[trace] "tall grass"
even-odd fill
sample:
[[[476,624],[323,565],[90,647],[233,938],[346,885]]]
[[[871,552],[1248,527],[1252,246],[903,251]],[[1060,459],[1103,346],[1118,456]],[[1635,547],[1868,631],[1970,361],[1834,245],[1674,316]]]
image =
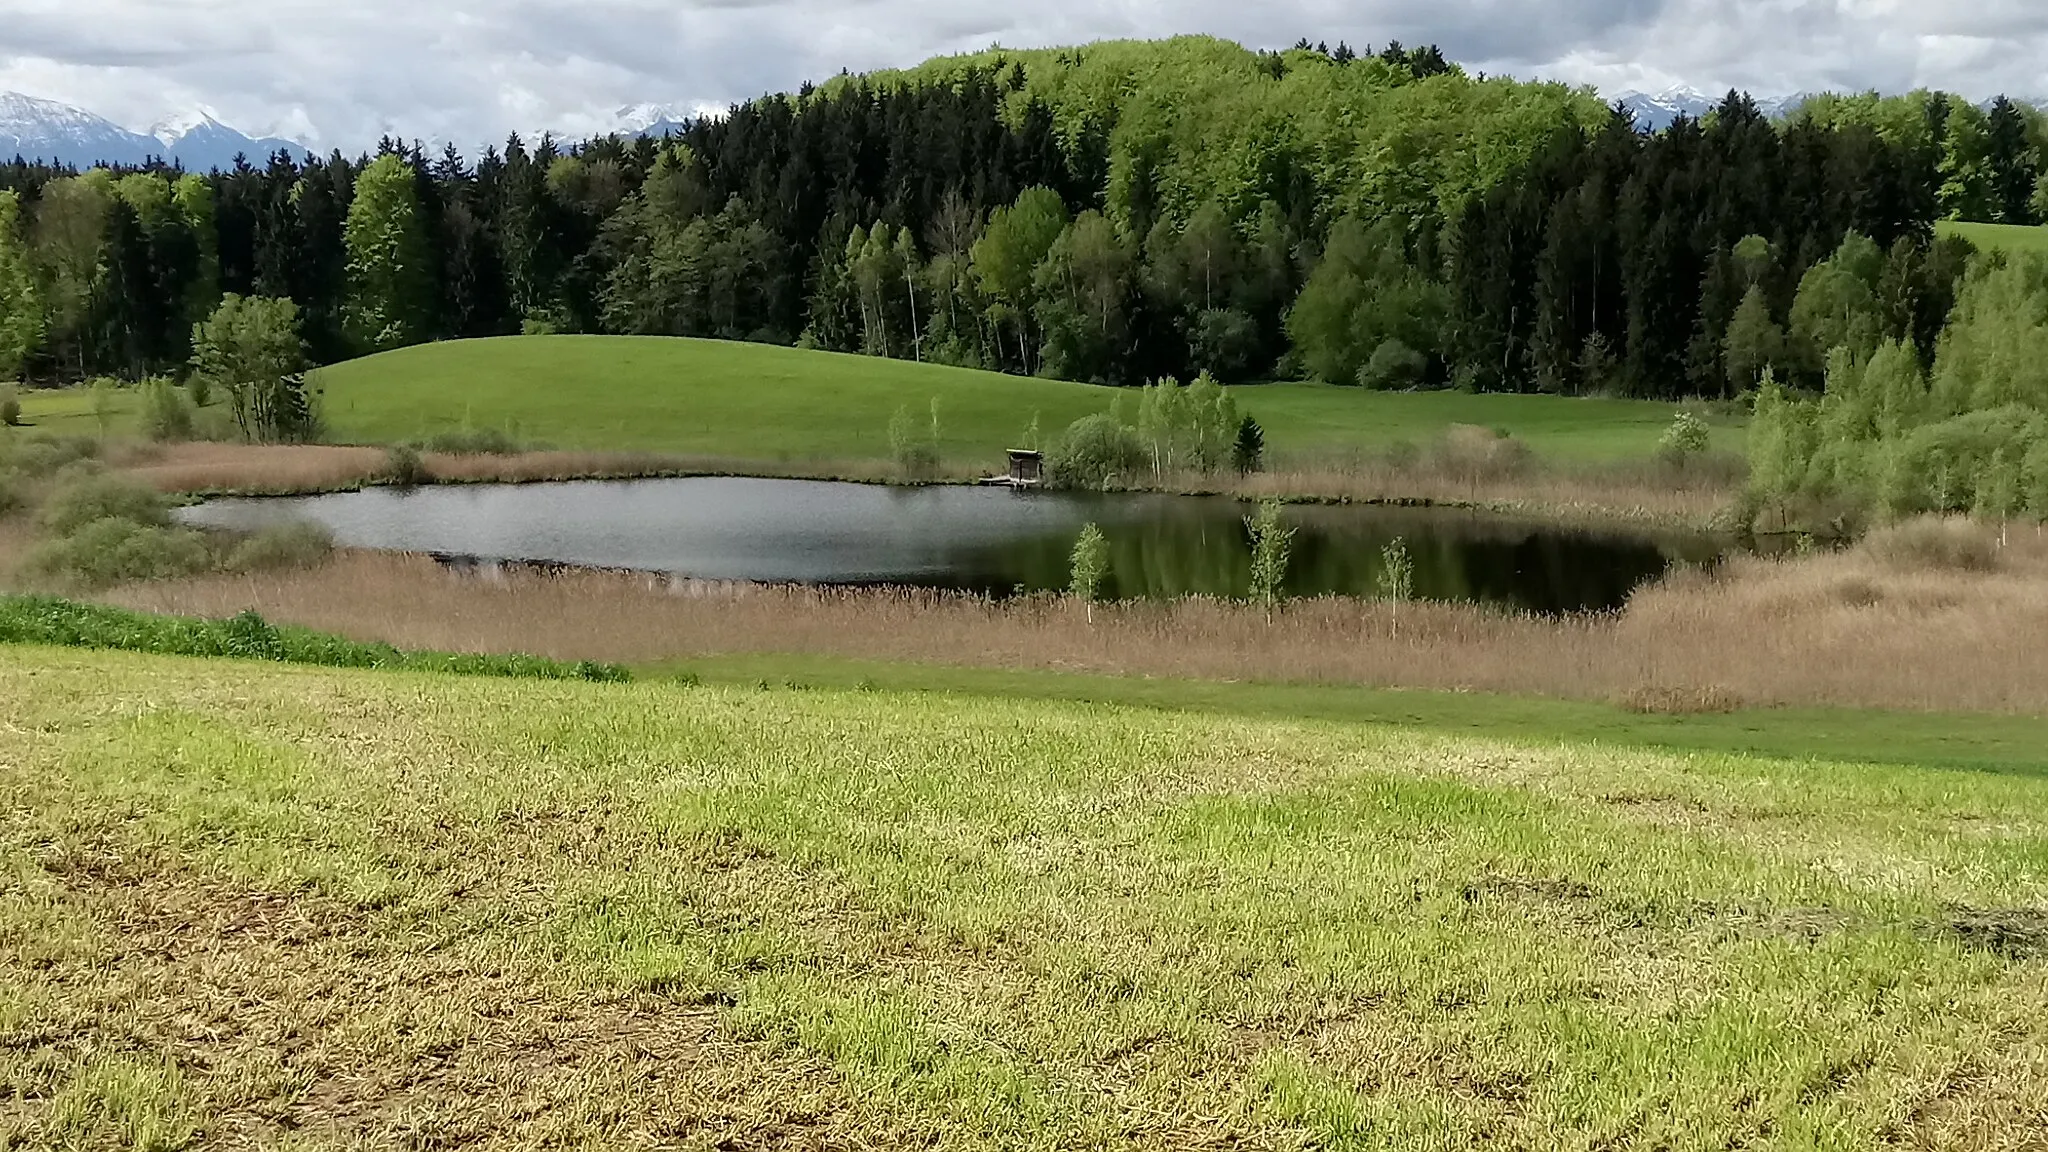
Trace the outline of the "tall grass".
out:
[[[354,637],[416,647],[530,651],[555,658],[647,663],[711,654],[802,652],[862,658],[1197,678],[1336,683],[1500,692],[1623,703],[1662,711],[1791,704],[2048,714],[2048,543],[2017,535],[1994,571],[1904,571],[1866,551],[1732,560],[1715,573],[1684,570],[1638,593],[1620,613],[1552,619],[1436,602],[1384,603],[1331,599],[1294,602],[1268,622],[1249,606],[1210,600],[1097,605],[1092,626],[1082,603],[1052,596],[999,602],[943,593],[710,584],[601,573],[457,575],[422,557],[345,553],[312,570],[216,577],[118,589],[108,599],[135,608],[219,616],[253,607],[273,617]]]

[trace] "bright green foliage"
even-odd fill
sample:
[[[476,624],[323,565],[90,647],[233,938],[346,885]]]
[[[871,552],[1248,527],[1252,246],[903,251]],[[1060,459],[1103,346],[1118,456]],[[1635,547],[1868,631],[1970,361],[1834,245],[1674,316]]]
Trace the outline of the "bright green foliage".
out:
[[[1379,581],[1382,598],[1394,605],[1393,630],[1398,636],[1400,607],[1414,597],[1414,564],[1404,538],[1397,536],[1382,549]]]
[[[10,380],[18,373],[29,354],[41,345],[43,332],[43,307],[34,269],[25,239],[18,195],[10,190],[0,190],[0,380]]]
[[[1883,334],[1877,292],[1885,255],[1869,239],[1852,233],[1832,258],[1814,265],[1802,279],[1790,318],[1790,337],[1786,360],[1810,371],[1820,369],[1835,348],[1847,348],[1860,357],[1868,356]]]
[[[172,190],[172,202],[193,239],[196,250],[197,267],[183,300],[185,322],[188,327],[203,322],[219,304],[221,292],[218,229],[215,200],[211,181],[197,174],[187,174],[179,179]]]
[[[1172,379],[1163,379],[1140,391],[1135,431],[1149,451],[1156,480],[1178,471],[1194,471],[1206,474],[1219,470],[1228,462],[1234,437],[1241,427],[1235,400],[1206,373],[1184,388]]]
[[[1251,546],[1251,594],[1254,602],[1263,607],[1269,618],[1283,600],[1283,586],[1291,554],[1295,529],[1284,524],[1280,501],[1273,499],[1262,501],[1256,515],[1245,518]]]
[[[1038,271],[1068,228],[1068,212],[1060,196],[1049,188],[1035,187],[1022,192],[1013,206],[996,208],[971,251],[973,275],[978,290],[991,302],[990,318],[1000,346],[1006,326],[1014,335],[1013,349],[1019,351],[1028,368],[1038,343],[1032,328],[1037,297]]]
[[[1767,299],[1760,285],[1752,285],[1744,295],[1730,322],[1723,346],[1724,358],[1730,384],[1739,392],[1755,386],[1784,356],[1784,333],[1772,316]]]
[[[908,406],[899,407],[892,417],[888,431],[891,455],[905,478],[923,481],[935,478],[941,463],[941,433],[939,417],[939,401],[934,397],[930,402],[930,417],[928,425],[916,419]]]
[[[1370,226],[1348,217],[1335,225],[1325,252],[1287,317],[1287,329],[1311,374],[1325,382],[1395,389],[1424,383],[1443,351],[1451,309],[1447,289],[1410,263],[1404,222],[1391,218]]]
[[[383,351],[421,341],[429,336],[433,273],[414,170],[398,156],[387,154],[376,159],[359,175],[347,218],[348,284],[345,325],[349,337],[360,353]]]
[[[246,298],[229,293],[211,318],[194,330],[193,370],[229,398],[238,427],[246,438],[266,442],[292,442],[309,440],[319,432],[319,414],[305,382],[306,357],[299,331],[299,313],[293,300],[276,298]]]
[[[1129,483],[1136,479],[1136,473],[1149,463],[1149,450],[1137,434],[1114,415],[1105,413],[1084,417],[1072,423],[1060,437],[1046,460],[1047,482],[1054,487],[1074,489],[1107,489],[1120,483]]]
[[[1657,450],[1660,458],[1678,465],[1682,465],[1704,454],[1710,447],[1710,434],[1706,424],[1691,412],[1679,411],[1674,417],[1671,425],[1660,439]]]
[[[183,393],[164,377],[151,377],[139,386],[142,408],[142,427],[145,435],[157,442],[190,440],[193,436],[194,424],[192,406]]]
[[[1071,594],[1079,599],[1090,604],[1100,599],[1103,581],[1109,571],[1109,548],[1106,536],[1096,524],[1090,523],[1083,526],[1071,555]]]
[[[1905,342],[1887,340],[1865,356],[1844,343],[1828,357],[1825,392],[1817,402],[1797,400],[1774,387],[1759,395],[1751,432],[1752,489],[1782,503],[1810,495],[1848,502],[1891,517],[1921,512],[1969,511],[2002,519],[2022,515],[2048,519],[2048,483],[2041,474],[2048,433],[2048,256],[2018,253],[1976,263],[1964,284],[1950,324],[1941,340],[1931,386],[1922,376],[1918,352]]]
[[[934,60],[904,73],[879,73],[868,79],[878,85],[952,82],[972,69],[1011,68],[1022,82],[1008,98],[1006,117],[1021,124],[1034,102],[1049,109],[1061,138],[1073,142],[1095,131],[1110,138],[1108,216],[1128,233],[1144,237],[1158,217],[1188,220],[1204,205],[1218,204],[1231,219],[1249,218],[1263,200],[1281,200],[1294,173],[1307,180],[1321,218],[1440,215],[1449,219],[1468,198],[1513,172],[1540,146],[1545,134],[1529,126],[1567,123],[1596,127],[1606,112],[1594,96],[1559,85],[1471,79],[1457,70],[1418,81],[1410,70],[1373,58],[1340,64],[1314,51],[1264,55],[1222,40],[1191,36],[1160,42],[1103,42],[1081,49],[1001,50]]]

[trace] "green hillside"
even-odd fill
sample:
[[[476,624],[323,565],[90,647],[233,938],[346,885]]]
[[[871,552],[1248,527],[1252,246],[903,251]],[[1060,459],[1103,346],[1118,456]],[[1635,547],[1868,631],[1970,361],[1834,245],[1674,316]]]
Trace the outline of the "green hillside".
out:
[[[0,661],[0,1036],[0,1143],[10,1147],[1092,1147],[1425,1148],[2032,1147],[2048,1136],[2048,992],[2038,827],[2048,818],[2048,781],[2039,776],[1530,744],[1344,723],[1231,718],[1052,702],[847,691],[516,682],[25,648]]]
[[[1980,249],[2022,252],[2048,252],[2048,227],[1944,221],[1936,225],[1940,234],[1961,236]]]
[[[926,421],[932,400],[938,401],[944,453],[957,466],[995,466],[1004,447],[1017,446],[1035,416],[1046,441],[1076,418],[1109,409],[1117,389],[860,356],[759,345],[657,337],[562,336],[508,338],[424,345],[325,368],[315,375],[333,438],[380,444],[466,427],[508,431],[519,439],[563,448],[651,450],[773,462],[875,459],[889,455],[888,425],[899,407]],[[1241,407],[1261,420],[1277,457],[1373,449],[1401,439],[1424,443],[1457,422],[1506,428],[1544,453],[1577,460],[1646,456],[1671,418],[1673,405],[1651,402],[1451,393],[1383,394],[1307,383],[1236,388]],[[1738,433],[1732,424],[1719,430],[1725,446],[1734,447]]]

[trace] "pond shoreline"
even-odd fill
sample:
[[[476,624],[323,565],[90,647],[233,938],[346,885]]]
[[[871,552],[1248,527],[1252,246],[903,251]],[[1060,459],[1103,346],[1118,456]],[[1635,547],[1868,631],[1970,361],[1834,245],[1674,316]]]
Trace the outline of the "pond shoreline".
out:
[[[1183,475],[1161,483],[1112,486],[1108,492],[1226,498],[1249,502],[1270,498],[1292,505],[1438,509],[1521,517],[1566,530],[1649,530],[1728,534],[1724,514],[1735,493],[1709,483],[1680,487],[1593,475],[1545,474],[1522,478],[1449,479],[1390,471],[1284,468],[1220,482],[1216,476]],[[711,478],[815,480],[903,488],[978,486],[982,476],[963,472],[924,480],[905,479],[893,466],[877,461],[787,462],[621,453],[535,451],[508,455],[422,453],[425,477],[418,486]],[[384,448],[358,445],[261,446],[214,444],[153,446],[131,454],[125,469],[166,492],[192,499],[309,496],[391,487]]]

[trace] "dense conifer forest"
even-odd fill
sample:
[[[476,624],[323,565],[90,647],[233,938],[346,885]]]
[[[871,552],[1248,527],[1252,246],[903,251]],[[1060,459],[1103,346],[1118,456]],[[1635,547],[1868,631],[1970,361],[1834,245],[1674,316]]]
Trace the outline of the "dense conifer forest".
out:
[[[0,166],[0,373],[49,382],[182,371],[194,331],[227,294],[295,300],[310,357],[322,363],[427,340],[538,331],[673,334],[767,341],[1122,384],[1207,372],[1227,382],[1299,376],[1347,384],[1661,397],[1740,395],[1763,378],[1819,389],[1836,346],[1897,342],[1929,367],[1969,260],[1965,244],[1934,238],[1937,218],[2035,223],[2040,212],[2041,117],[2003,99],[1985,110],[1954,96],[1823,97],[1779,123],[1733,92],[1713,115],[1651,135],[1580,89],[1469,75],[1432,48],[1250,50],[1207,38],[944,57],[909,71],[842,77],[696,121],[671,139],[510,140],[474,159],[386,140],[374,156],[296,162],[286,154],[212,174]]]

